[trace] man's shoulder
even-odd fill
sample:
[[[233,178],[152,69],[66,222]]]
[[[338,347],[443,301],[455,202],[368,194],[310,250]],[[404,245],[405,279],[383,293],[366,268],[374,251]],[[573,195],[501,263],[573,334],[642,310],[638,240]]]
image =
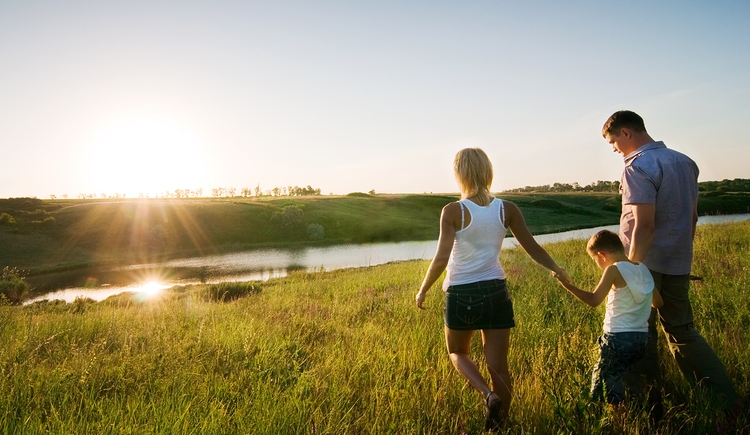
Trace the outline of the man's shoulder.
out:
[[[695,165],[695,163],[690,157],[683,153],[667,147],[663,145],[663,142],[657,142],[662,146],[646,147],[629,161],[627,166],[631,166],[639,168],[647,168],[659,166],[665,163],[680,163],[684,164]]]

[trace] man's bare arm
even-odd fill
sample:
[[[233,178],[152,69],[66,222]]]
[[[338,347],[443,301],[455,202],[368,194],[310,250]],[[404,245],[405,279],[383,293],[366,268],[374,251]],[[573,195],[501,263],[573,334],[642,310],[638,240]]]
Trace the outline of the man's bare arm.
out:
[[[698,219],[697,204],[693,211],[692,224],[692,235],[693,239],[694,239],[696,232],[696,228]]]
[[[628,256],[631,261],[636,262],[642,262],[648,253],[652,245],[655,227],[655,204],[630,204],[634,215],[634,226],[631,238],[630,248]]]

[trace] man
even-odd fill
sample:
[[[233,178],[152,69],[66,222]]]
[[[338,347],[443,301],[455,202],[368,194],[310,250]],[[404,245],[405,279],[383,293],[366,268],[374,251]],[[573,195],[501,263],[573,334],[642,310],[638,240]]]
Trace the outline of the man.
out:
[[[615,151],[623,155],[625,167],[621,178],[622,208],[620,223],[620,236],[631,261],[644,263],[651,271],[656,287],[660,292],[664,302],[657,312],[671,352],[683,374],[692,385],[700,384],[736,409],[742,405],[723,364],[693,324],[693,315],[688,293],[693,252],[693,241],[697,220],[698,168],[694,161],[683,154],[667,148],[663,142],[655,142],[647,132],[642,118],[632,111],[617,111],[607,120],[601,133]],[[660,379],[657,350],[656,311],[654,308],[649,324],[649,347],[640,369],[651,382],[659,383]],[[660,409],[660,399],[654,404]]]

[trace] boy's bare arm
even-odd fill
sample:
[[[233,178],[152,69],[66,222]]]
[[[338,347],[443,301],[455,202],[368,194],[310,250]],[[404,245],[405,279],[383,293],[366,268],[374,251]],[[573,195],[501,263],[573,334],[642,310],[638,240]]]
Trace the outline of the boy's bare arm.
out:
[[[555,276],[563,287],[574,296],[583,302],[593,307],[599,306],[606,297],[612,287],[616,276],[620,274],[615,266],[608,266],[605,270],[601,278],[599,283],[593,292],[589,292],[578,288],[568,281],[560,278],[556,274]]]

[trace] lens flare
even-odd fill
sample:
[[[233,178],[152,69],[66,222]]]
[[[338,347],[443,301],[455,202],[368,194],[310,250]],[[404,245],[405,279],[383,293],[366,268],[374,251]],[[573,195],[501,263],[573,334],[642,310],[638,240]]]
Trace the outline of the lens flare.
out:
[[[154,281],[150,281],[140,286],[138,292],[147,296],[153,296],[158,294],[162,290],[167,287]]]

